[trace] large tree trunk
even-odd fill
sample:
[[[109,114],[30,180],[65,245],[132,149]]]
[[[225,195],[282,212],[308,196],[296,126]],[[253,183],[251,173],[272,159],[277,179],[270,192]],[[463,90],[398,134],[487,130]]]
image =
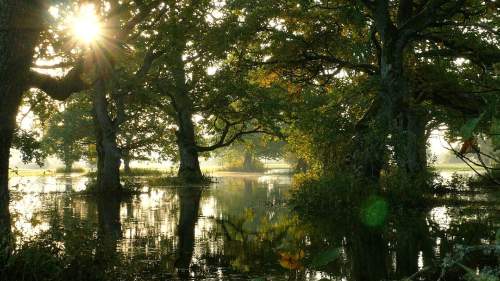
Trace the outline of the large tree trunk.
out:
[[[202,175],[198,157],[198,152],[197,147],[195,142],[194,129],[190,115],[191,114],[184,114],[180,113],[179,123],[180,129],[177,133],[177,142],[179,150],[180,162],[178,176],[187,182],[198,182],[202,180]]]
[[[40,35],[42,18],[40,1],[12,0],[9,1],[0,1],[0,122],[0,237],[9,239],[11,231],[10,228],[9,201],[8,180],[10,149],[13,135],[16,125],[15,120],[21,101],[23,92],[27,90],[29,72],[33,57],[35,48],[38,43]]]
[[[192,120],[193,108],[193,102],[190,97],[188,87],[186,82],[185,63],[182,59],[183,51],[186,44],[184,40],[179,40],[179,45],[175,47],[177,53],[174,57],[174,61],[172,65],[172,72],[175,83],[175,88],[173,92],[173,101],[175,105],[175,109],[177,113],[176,117],[179,128],[176,134],[179,151],[180,164],[178,172],[178,176],[187,182],[199,182],[202,180],[202,176],[198,156],[198,151],[195,138],[195,128]]]
[[[348,164],[347,171],[353,171],[364,178],[374,182],[378,181],[382,170],[387,162],[386,133],[382,128],[377,119],[379,113],[381,102],[378,96],[363,118],[356,125],[355,130],[355,134],[353,138],[353,146],[351,156],[347,158]]]
[[[97,191],[100,193],[119,193],[123,190],[120,181],[120,175],[121,155],[116,140],[116,128],[108,114],[108,103],[106,99],[104,79],[97,79],[93,100],[94,114],[94,119],[96,131],[97,169]]]
[[[392,24],[388,1],[379,1],[375,15],[375,24],[381,40],[380,49],[380,86],[379,97],[381,101],[377,118],[378,124],[390,139],[388,143],[393,147],[398,170],[404,172],[410,179],[414,179],[426,168],[426,156],[425,147],[426,143],[425,130],[426,121],[425,116],[417,111],[409,82],[405,73],[405,60],[406,48],[409,39]],[[401,25],[412,16],[413,10],[411,0],[401,4],[398,14],[398,24]]]
[[[424,112],[419,112],[418,109],[412,108],[411,109],[401,112],[400,117],[400,126],[402,130],[401,136],[402,142],[399,148],[395,151],[398,167],[411,178],[414,179],[425,172],[427,165],[427,151],[426,153],[427,136],[426,132],[427,118]]]

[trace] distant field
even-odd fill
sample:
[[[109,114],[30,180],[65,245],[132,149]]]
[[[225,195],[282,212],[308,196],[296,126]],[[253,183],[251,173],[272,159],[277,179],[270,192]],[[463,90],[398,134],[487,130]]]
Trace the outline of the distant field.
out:
[[[438,170],[451,171],[473,171],[465,164],[459,163],[461,164],[439,164],[432,166]],[[480,169],[479,167],[478,169]]]
[[[56,174],[56,171],[51,169],[11,169],[13,170],[9,171],[9,176],[47,176]]]
[[[274,169],[284,169],[292,167],[289,164],[285,163],[267,163],[269,164],[265,164],[266,169],[267,168]]]

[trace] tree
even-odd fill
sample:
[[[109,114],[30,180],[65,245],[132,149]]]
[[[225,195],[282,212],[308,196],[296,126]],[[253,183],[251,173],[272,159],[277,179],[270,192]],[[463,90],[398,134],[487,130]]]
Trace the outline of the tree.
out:
[[[243,137],[240,141],[236,142],[216,154],[220,157],[225,168],[234,169],[250,172],[251,171],[258,171],[264,169],[261,159],[278,159],[283,158],[285,142],[267,135],[257,134]]]
[[[259,105],[267,102],[262,90],[250,84],[246,77],[247,72],[238,63],[238,54],[248,43],[239,37],[233,27],[237,22],[237,17],[231,16],[214,17],[214,13],[224,13],[224,8],[211,1],[166,1],[165,17],[156,28],[148,31],[147,36],[154,36],[154,30],[159,30],[157,48],[163,53],[155,62],[155,76],[150,78],[150,88],[156,105],[173,120],[176,127],[175,134],[180,163],[178,175],[186,181],[197,182],[203,179],[198,158],[200,153],[205,153],[229,145],[244,135],[266,131],[265,127],[256,117],[265,115]],[[203,143],[212,138],[212,145]]]
[[[65,173],[71,173],[73,163],[78,161],[84,157],[87,153],[89,144],[95,142],[93,134],[91,134],[93,127],[90,104],[87,97],[83,96],[74,98],[66,102],[63,111],[57,113],[50,118],[48,124],[48,128],[44,134],[42,142],[46,148],[48,154],[55,154],[58,158],[62,160],[65,166]]]
[[[0,170],[0,229],[10,232],[10,218],[8,210],[9,195],[8,186],[9,158],[13,135],[16,127],[16,116],[24,93],[30,88],[37,88],[42,90],[54,99],[63,100],[73,93],[82,90],[87,86],[80,77],[83,65],[77,64],[63,77],[58,79],[32,70],[35,49],[41,42],[41,36],[48,28],[46,18],[48,13],[46,9],[48,1],[39,0],[33,1],[23,1],[12,0],[0,2],[0,9],[0,121]]]
[[[276,77],[293,81],[299,85],[323,85],[327,87],[335,87],[338,80],[372,80],[374,94],[363,116],[356,121],[352,147],[353,170],[359,171],[363,176],[377,180],[381,170],[389,164],[391,159],[397,164],[398,170],[411,178],[417,177],[426,166],[421,147],[425,147],[426,118],[427,112],[421,105],[426,102],[443,107],[459,109],[466,114],[479,111],[471,105],[485,106],[478,94],[488,88],[478,83],[472,90],[461,83],[472,77],[461,76],[457,84],[453,84],[455,91],[440,87],[439,79],[428,80],[422,85],[417,78],[424,73],[423,69],[446,69],[439,75],[445,77],[450,73],[459,73],[463,66],[456,63],[456,59],[465,59],[467,68],[473,70],[477,77],[467,81],[474,83],[491,77],[492,65],[498,62],[499,48],[493,43],[498,41],[498,33],[494,27],[498,20],[498,4],[491,2],[485,4],[480,1],[418,1],[408,0],[394,1],[376,0],[358,1],[348,4],[343,1],[283,1],[250,3],[236,0],[228,2],[244,16],[246,25],[255,27],[255,38],[263,48],[256,48],[253,57],[248,59],[253,64],[277,73]],[[459,106],[459,102],[470,106]]]

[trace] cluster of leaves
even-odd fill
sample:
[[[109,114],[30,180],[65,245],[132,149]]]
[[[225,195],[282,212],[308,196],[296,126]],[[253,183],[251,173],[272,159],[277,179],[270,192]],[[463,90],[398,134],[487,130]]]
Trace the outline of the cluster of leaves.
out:
[[[43,146],[40,140],[39,132],[18,129],[14,135],[13,140],[13,147],[21,151],[22,159],[23,163],[28,163],[34,161],[40,166],[44,166],[44,161],[47,155],[43,149]]]

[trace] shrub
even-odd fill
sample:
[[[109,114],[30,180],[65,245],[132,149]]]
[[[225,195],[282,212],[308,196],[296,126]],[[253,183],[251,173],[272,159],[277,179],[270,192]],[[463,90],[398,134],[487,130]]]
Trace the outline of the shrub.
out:
[[[340,174],[335,176],[318,178],[313,176],[301,175],[296,176],[293,190],[291,196],[290,204],[301,213],[308,215],[320,215],[329,214],[333,210],[340,213],[344,211],[352,213],[354,209],[359,209],[364,199],[368,198],[370,194],[375,194],[377,191],[374,185],[363,183],[360,179],[356,178],[352,175],[346,174]]]

